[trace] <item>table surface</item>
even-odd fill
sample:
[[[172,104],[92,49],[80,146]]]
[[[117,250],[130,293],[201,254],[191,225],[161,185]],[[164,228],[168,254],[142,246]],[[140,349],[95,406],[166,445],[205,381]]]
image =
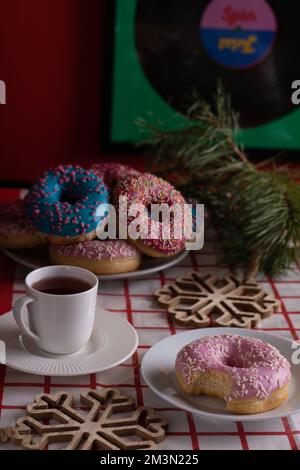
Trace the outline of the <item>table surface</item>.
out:
[[[114,315],[120,315],[128,320],[137,330],[139,337],[139,348],[132,358],[125,363],[106,372],[78,377],[43,377],[21,373],[0,365],[0,427],[13,425],[16,419],[23,416],[27,404],[33,401],[36,395],[43,392],[54,393],[63,390],[77,394],[90,388],[117,387],[135,398],[138,404],[152,407],[169,420],[169,427],[165,441],[159,445],[160,449],[186,450],[197,449],[300,449],[300,413],[291,417],[255,423],[238,421],[234,423],[229,423],[203,419],[181,410],[173,408],[157,396],[146,386],[141,375],[140,366],[143,355],[153,344],[170,335],[184,330],[172,322],[153,299],[153,291],[165,283],[193,270],[204,272],[216,272],[220,270],[216,265],[218,258],[216,244],[206,239],[204,249],[198,253],[193,252],[179,265],[153,276],[138,280],[111,282],[103,282],[100,287],[99,304]],[[262,322],[259,329],[294,339],[300,339],[300,271],[295,269],[290,271],[283,279],[268,279],[262,276],[258,278],[264,288],[275,295],[281,302],[280,311]],[[16,299],[24,294],[24,278],[29,270],[15,264],[0,252],[0,314],[9,311]],[[20,191],[13,189],[5,190],[0,188],[0,203],[13,200],[20,196]],[[0,449],[17,449],[9,444],[2,444]]]

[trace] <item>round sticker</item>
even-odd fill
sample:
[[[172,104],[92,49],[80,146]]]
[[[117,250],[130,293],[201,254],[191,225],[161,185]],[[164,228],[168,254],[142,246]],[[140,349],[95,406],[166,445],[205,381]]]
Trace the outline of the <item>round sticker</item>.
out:
[[[241,69],[254,66],[266,58],[273,48],[277,32],[277,21],[274,12],[268,3],[264,0],[222,0],[212,0],[205,10],[201,19],[200,28],[200,34],[203,45],[210,57],[216,62],[230,68]]]

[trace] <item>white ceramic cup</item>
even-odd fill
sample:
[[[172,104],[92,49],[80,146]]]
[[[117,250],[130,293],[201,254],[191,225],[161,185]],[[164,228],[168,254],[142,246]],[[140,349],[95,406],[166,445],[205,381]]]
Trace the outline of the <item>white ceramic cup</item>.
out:
[[[42,350],[56,354],[68,354],[80,350],[89,340],[93,329],[98,288],[98,278],[88,270],[76,267],[59,265],[46,267],[35,270],[28,274],[25,280],[26,295],[18,299],[14,305],[13,312],[14,318],[22,334],[32,339]],[[75,278],[84,281],[90,285],[89,290],[73,294],[60,295],[45,293],[37,290],[33,287],[38,281],[55,278]],[[28,314],[28,322],[25,321],[26,310]]]

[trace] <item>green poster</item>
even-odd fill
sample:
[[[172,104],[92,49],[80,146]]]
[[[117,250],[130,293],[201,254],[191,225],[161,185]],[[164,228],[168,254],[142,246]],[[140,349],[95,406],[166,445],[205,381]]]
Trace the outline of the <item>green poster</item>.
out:
[[[207,99],[212,95],[217,79],[221,78],[227,91],[231,93],[234,107],[241,115],[241,136],[247,148],[300,149],[300,108],[292,103],[292,82],[300,77],[300,50],[297,46],[297,19],[300,15],[300,2],[293,0],[286,2],[259,0],[248,2],[244,0],[187,0],[183,1],[165,0],[115,0],[114,43],[110,139],[114,143],[138,142],[141,133],[135,123],[137,118],[144,117],[151,113],[174,130],[179,124],[178,114],[183,113],[189,92],[193,88],[197,88]],[[289,14],[289,22],[284,22],[284,13],[295,11],[294,19]]]

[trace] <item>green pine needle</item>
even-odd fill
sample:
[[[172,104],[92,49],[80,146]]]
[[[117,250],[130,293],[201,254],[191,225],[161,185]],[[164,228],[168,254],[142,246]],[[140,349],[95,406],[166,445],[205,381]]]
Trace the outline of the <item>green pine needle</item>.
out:
[[[165,125],[159,121],[139,119],[138,124],[145,136],[142,144],[149,144],[150,151],[151,170],[168,179],[171,175],[173,183],[188,197],[194,197],[208,208],[218,234],[228,264],[234,269],[241,268],[255,272],[256,267],[268,275],[280,275],[293,264],[298,264],[300,244],[300,187],[291,177],[285,168],[276,166],[274,161],[272,170],[257,168],[247,159],[242,145],[236,143],[239,129],[237,113],[232,110],[230,97],[224,93],[223,87],[219,83],[213,106],[204,101],[196,91],[192,95],[192,103],[185,116],[178,115],[179,129],[169,131]],[[257,266],[252,267],[254,259]]]

